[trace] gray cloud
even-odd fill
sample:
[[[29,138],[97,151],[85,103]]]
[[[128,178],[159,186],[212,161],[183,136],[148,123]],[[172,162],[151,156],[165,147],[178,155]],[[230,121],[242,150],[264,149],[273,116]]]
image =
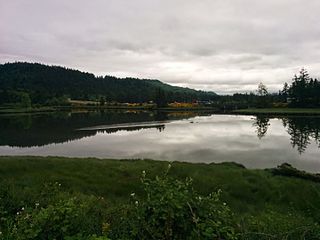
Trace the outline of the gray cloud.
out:
[[[159,79],[168,83],[224,93],[253,91],[261,80],[272,91],[276,91],[302,67],[307,67],[312,75],[318,75],[320,68],[320,41],[320,28],[318,22],[318,11],[320,4],[319,0],[271,0],[262,2],[253,0],[204,0],[200,1],[186,0],[138,0],[134,1],[124,0],[100,0],[88,1],[82,0],[54,1],[32,0],[0,0],[0,62],[15,61],[31,61],[62,65],[92,72],[98,75],[110,74],[122,77],[128,76]]]

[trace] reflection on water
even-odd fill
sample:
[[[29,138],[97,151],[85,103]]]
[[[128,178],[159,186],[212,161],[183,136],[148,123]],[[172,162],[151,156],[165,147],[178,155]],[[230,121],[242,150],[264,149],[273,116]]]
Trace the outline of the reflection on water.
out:
[[[254,123],[253,124],[254,127],[256,127],[256,132],[259,139],[263,138],[266,135],[269,125],[270,127],[269,118],[262,116],[258,116],[260,117],[256,117],[256,119]]]
[[[287,162],[298,168],[314,172],[320,172],[320,117],[290,117],[280,118],[226,115],[212,115],[208,113],[196,113],[192,112],[174,113],[139,111],[120,112],[114,111],[97,111],[76,113],[62,112],[50,114],[0,116],[0,155],[54,155],[83,157],[88,156],[108,158],[147,158],[163,160],[173,160],[195,162],[214,162],[233,161],[241,163],[248,167],[259,168],[273,167],[283,162]]]
[[[106,133],[108,134],[115,133],[122,130],[129,131],[138,131],[144,129],[148,129],[152,128],[156,129],[160,132],[164,131],[165,127],[164,123],[163,125],[152,125],[148,126],[148,125],[136,127],[136,126],[121,127],[117,128],[108,128],[104,129],[90,130],[85,130],[88,131],[93,131],[97,133]]]
[[[296,147],[299,152],[299,153],[303,153],[307,148],[307,147],[311,142],[313,140],[317,143],[319,148],[320,148],[320,137],[319,133],[320,129],[320,118],[290,118],[286,119],[283,119],[283,123],[284,127],[287,127],[287,132],[290,134],[291,138],[290,136],[291,143],[293,147]]]
[[[281,118],[283,125],[287,132],[290,136],[290,142],[293,148],[296,148],[301,155],[307,148],[309,144],[313,141],[317,144],[320,149],[320,117],[289,117],[291,118],[285,117],[287,118]],[[252,126],[256,127],[256,132],[259,139],[263,138],[267,133],[268,128],[270,125],[269,118],[264,116],[257,116]]]
[[[4,145],[22,147],[42,146],[54,143],[62,143],[96,135],[97,132],[114,133],[120,130],[125,130],[129,131],[145,129],[152,127],[156,128],[161,132],[164,128],[164,124],[159,124],[155,126],[147,126],[119,128],[95,131],[77,131],[78,129],[91,127],[99,125],[108,125],[126,123],[152,122],[169,121],[194,117],[194,116],[199,115],[193,112],[171,113],[159,112],[137,111],[91,111],[89,112],[81,112],[75,113],[65,112],[61,112],[46,114],[37,114],[0,116],[0,146],[6,146]],[[208,113],[201,113],[200,115],[204,116],[208,115]]]

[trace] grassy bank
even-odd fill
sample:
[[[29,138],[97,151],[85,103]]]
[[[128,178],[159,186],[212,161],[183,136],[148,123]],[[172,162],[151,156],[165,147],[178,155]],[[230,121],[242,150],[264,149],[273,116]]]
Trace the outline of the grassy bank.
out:
[[[307,115],[309,116],[320,115],[320,109],[318,108],[251,108],[247,109],[244,109],[234,110],[233,113],[242,114],[259,114],[264,115],[262,114],[269,115],[297,115],[302,116]]]
[[[291,239],[304,239],[295,231],[302,228],[306,235],[311,231],[317,230],[320,213],[319,207],[320,185],[316,177],[308,177],[308,174],[286,168],[285,171],[257,170],[249,170],[239,165],[231,163],[215,164],[196,164],[173,162],[168,176],[182,181],[188,177],[193,178],[193,188],[198,194],[205,196],[221,189],[221,201],[227,203],[234,215],[235,231],[239,233],[238,239],[282,239],[283,235]],[[8,201],[16,209],[22,206],[30,205],[30,201],[41,201],[39,195],[47,183],[61,183],[61,191],[69,195],[91,197],[99,199],[103,197],[107,204],[108,210],[128,204],[132,191],[143,199],[145,195],[140,179],[144,170],[148,178],[153,179],[157,175],[164,175],[168,166],[168,162],[145,160],[105,160],[90,158],[83,159],[75,158],[49,157],[0,157],[0,176],[2,189],[11,186],[12,195]],[[290,231],[294,232],[297,238],[287,236]]]
[[[2,107],[4,108],[0,108],[0,114],[11,114],[28,113],[37,113],[48,112],[52,112],[56,111],[56,109],[52,107],[48,107],[30,108],[8,108]]]
[[[0,178],[3,180],[8,180],[12,182],[17,186],[26,187],[31,187],[35,189],[40,189],[45,182],[59,182],[67,190],[102,196],[113,202],[125,201],[132,191],[139,192],[140,179],[142,171],[146,171],[151,178],[165,172],[169,162],[149,160],[104,160],[92,158],[35,157],[0,157]],[[194,186],[200,193],[205,194],[221,189],[225,200],[232,204],[233,208],[238,211],[250,211],[255,209],[260,209],[264,205],[266,200],[271,204],[287,206],[287,202],[281,202],[280,195],[284,198],[288,199],[292,198],[291,202],[298,206],[313,188],[320,188],[319,184],[297,178],[290,178],[277,176],[273,176],[269,171],[263,170],[250,170],[246,169],[240,165],[232,163],[212,164],[196,164],[177,162],[173,162],[169,175],[179,179],[190,177],[194,179]],[[298,197],[296,189],[301,189]],[[304,190],[307,194],[301,194]]]

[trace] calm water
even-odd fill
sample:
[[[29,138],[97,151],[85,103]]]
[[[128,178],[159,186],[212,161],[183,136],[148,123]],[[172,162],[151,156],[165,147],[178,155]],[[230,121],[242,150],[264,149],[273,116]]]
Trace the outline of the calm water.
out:
[[[9,116],[0,116],[0,155],[38,155],[45,156],[49,155],[62,156],[84,157],[88,156],[104,158],[148,158],[162,160],[174,160],[190,162],[202,162],[206,163],[230,161],[238,162],[250,168],[265,168],[274,167],[282,163],[287,162],[298,168],[313,172],[320,172],[320,117],[269,118],[252,116],[220,115],[192,113],[127,112],[116,112],[93,112],[63,113]]]

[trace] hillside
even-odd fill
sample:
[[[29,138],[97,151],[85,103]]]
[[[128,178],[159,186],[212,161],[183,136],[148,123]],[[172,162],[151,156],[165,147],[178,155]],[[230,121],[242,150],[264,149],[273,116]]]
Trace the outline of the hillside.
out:
[[[212,99],[217,95],[213,92],[198,91],[193,89],[178,87],[169,85],[157,80],[129,78],[118,78],[111,76],[97,77],[93,74],[89,73],[57,66],[51,66],[35,63],[26,63],[18,62],[16,63],[8,63],[0,65],[0,103],[19,102],[21,98],[30,98],[32,104],[45,104],[51,99],[68,98],[86,100],[98,100],[102,98],[107,101],[128,102],[145,102],[154,100],[159,92],[165,97],[167,101],[179,101],[208,100]]]

